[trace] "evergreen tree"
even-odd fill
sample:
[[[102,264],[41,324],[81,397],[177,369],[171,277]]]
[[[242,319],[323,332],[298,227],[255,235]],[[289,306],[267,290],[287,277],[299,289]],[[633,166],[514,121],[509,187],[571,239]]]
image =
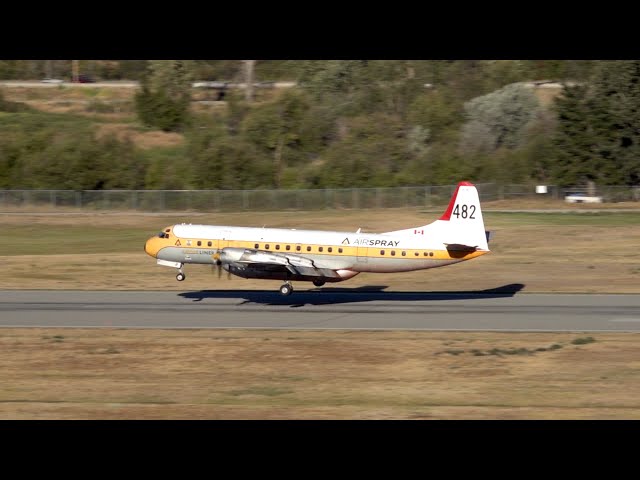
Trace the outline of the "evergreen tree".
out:
[[[557,152],[556,177],[561,184],[568,185],[582,183],[586,181],[612,185],[619,184],[634,185],[640,183],[640,61],[608,61],[597,64],[591,84],[564,87],[563,96],[557,100],[558,128],[554,141]]]

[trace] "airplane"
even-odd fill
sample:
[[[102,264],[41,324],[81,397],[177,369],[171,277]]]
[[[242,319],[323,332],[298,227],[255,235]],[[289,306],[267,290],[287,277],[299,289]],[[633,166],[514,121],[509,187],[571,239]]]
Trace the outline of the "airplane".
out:
[[[485,230],[477,189],[471,182],[463,181],[458,184],[444,214],[430,224],[401,230],[379,233],[348,232],[184,224],[171,225],[146,241],[144,249],[147,254],[157,259],[157,264],[179,269],[175,279],[182,282],[186,277],[182,267],[186,264],[198,264],[217,265],[219,276],[222,268],[230,274],[246,278],[283,280],[284,284],[278,289],[283,296],[293,293],[292,281],[310,281],[317,287],[350,279],[363,272],[404,272],[450,265],[489,253],[490,232]]]

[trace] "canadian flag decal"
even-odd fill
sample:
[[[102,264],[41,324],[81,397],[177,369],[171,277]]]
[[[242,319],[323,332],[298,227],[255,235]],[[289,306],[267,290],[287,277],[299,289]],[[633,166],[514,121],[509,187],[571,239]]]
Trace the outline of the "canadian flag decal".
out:
[[[414,234],[419,234],[423,235],[424,233],[424,232],[421,228],[421,230],[414,229]]]

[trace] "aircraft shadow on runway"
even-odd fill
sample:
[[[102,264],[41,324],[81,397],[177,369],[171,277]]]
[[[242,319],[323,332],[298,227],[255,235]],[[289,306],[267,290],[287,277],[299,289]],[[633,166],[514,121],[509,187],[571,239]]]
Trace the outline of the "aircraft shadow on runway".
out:
[[[222,299],[235,298],[245,300],[239,304],[260,304],[273,306],[277,305],[295,307],[301,307],[305,305],[324,305],[373,301],[424,301],[457,300],[512,297],[524,288],[525,284],[515,283],[490,289],[467,291],[397,292],[383,292],[389,286],[383,285],[371,285],[352,288],[343,288],[325,287],[306,291],[294,292],[289,296],[282,296],[278,291],[216,290],[205,290],[180,293],[179,296],[197,302],[207,299]]]

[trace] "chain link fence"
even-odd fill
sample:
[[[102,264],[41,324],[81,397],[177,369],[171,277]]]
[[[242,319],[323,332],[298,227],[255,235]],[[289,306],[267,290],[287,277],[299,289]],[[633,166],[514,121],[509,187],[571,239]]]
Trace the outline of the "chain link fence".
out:
[[[457,185],[377,188],[282,190],[83,190],[79,191],[61,190],[0,190],[0,210],[4,212],[21,211],[31,208],[56,208],[65,207],[84,210],[135,210],[145,212],[184,211],[263,211],[341,209],[375,209],[409,207],[421,207],[425,208],[446,206]],[[499,185],[489,184],[476,184],[482,202],[497,200],[543,196],[547,198],[562,199],[566,194],[577,192],[581,189],[547,186],[547,194],[536,194],[536,187],[529,185]],[[640,187],[599,187],[596,193],[605,202],[640,201]]]

